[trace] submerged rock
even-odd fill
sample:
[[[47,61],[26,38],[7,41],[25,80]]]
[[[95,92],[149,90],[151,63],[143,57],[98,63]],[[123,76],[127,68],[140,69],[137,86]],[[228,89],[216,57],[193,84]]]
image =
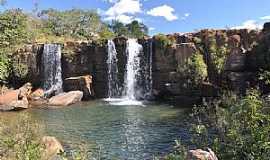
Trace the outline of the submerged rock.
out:
[[[207,150],[209,151],[205,151],[200,149],[195,149],[197,150],[190,150],[188,154],[188,160],[218,160],[218,159],[214,152],[210,149]]]
[[[67,106],[81,101],[83,96],[83,92],[81,91],[70,91],[72,92],[62,93],[53,97],[49,99],[48,105],[53,106]]]

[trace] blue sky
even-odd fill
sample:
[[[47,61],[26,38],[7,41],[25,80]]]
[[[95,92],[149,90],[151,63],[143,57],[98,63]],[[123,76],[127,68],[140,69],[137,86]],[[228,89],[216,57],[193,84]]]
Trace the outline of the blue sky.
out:
[[[39,3],[39,8],[41,9],[54,8],[64,10],[73,8],[92,9],[96,9],[102,15],[102,19],[108,22],[113,19],[117,19],[125,23],[135,19],[139,20],[146,24],[151,29],[150,34],[162,33],[185,32],[189,32],[200,29],[207,28],[223,28],[227,27],[232,28],[261,28],[262,24],[267,21],[270,21],[270,0],[9,0],[6,8],[21,8],[30,12],[33,8],[33,4],[35,1]]]

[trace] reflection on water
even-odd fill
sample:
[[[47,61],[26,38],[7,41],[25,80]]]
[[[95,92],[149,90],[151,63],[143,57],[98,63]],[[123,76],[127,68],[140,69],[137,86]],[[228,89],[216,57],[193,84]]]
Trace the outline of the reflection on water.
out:
[[[66,146],[75,146],[83,143],[88,145],[92,149],[100,148],[101,153],[104,159],[128,159],[133,160],[152,159],[153,155],[161,155],[169,152],[172,148],[175,140],[180,138],[187,139],[187,123],[186,118],[188,114],[186,110],[164,105],[148,105],[143,107],[137,106],[113,106],[106,102],[98,101],[91,101],[93,102],[82,103],[69,107],[54,109],[34,109],[26,111],[35,119],[46,124],[48,134],[55,136],[65,143]]]

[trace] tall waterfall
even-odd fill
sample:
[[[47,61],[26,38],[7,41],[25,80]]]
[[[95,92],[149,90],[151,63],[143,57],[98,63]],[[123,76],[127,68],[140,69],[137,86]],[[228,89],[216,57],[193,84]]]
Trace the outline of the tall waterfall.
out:
[[[107,61],[108,69],[108,98],[115,98],[120,96],[119,92],[118,81],[118,74],[117,57],[117,53],[114,42],[113,40],[108,40],[108,57]]]
[[[61,58],[61,46],[58,44],[45,44],[44,46],[43,55],[42,53],[43,79],[44,83],[43,84],[43,88],[45,91],[45,95],[48,96],[52,95],[53,94],[57,94],[62,92],[62,83],[63,85],[62,77]]]
[[[149,54],[148,61],[148,68],[147,77],[148,75],[147,80],[146,86],[147,92],[147,96],[152,96],[153,78],[152,80],[153,75],[152,77],[153,63],[153,41],[154,40],[150,39],[148,41],[148,54],[149,52],[148,56]]]
[[[139,91],[140,86],[137,86],[137,82],[139,77],[140,77],[140,64],[141,60],[139,56],[139,55],[143,48],[142,45],[139,44],[136,39],[128,39],[127,44],[127,61],[125,78],[125,82],[124,97],[130,100],[136,100],[137,94],[136,96],[138,89]]]

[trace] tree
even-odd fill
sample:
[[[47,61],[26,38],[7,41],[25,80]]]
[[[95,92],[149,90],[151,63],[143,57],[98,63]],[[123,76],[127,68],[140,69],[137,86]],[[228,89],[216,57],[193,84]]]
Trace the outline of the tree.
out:
[[[148,27],[142,23],[139,23],[139,22],[135,20],[136,21],[132,21],[129,25],[128,23],[126,26],[127,27],[131,37],[140,38],[141,38],[146,35],[148,34]]]
[[[148,34],[148,27],[142,23],[137,22],[139,21],[134,21],[130,23],[125,25],[122,23],[118,21],[113,21],[110,26],[110,27],[114,33],[118,36],[122,36],[121,35],[130,37],[135,38],[141,38],[146,35]]]
[[[110,26],[110,27],[114,33],[118,36],[123,36],[121,35],[127,36],[128,34],[128,30],[126,26],[122,23],[118,21],[115,20],[114,22],[113,20]]]
[[[52,9],[48,9],[50,10],[43,10],[39,15],[41,18],[45,23],[45,25],[51,33],[57,36],[69,36],[82,39],[90,39],[96,34],[106,27],[107,27],[104,23],[103,24],[99,15],[98,15],[96,11],[88,10],[75,9],[64,11],[59,11]]]

